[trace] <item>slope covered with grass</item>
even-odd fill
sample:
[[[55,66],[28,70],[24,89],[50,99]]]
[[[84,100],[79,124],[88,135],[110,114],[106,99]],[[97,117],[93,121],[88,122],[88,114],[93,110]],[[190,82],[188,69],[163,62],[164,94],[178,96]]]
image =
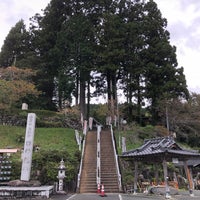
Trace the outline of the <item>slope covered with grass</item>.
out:
[[[36,128],[35,131],[34,142],[34,146],[39,146],[41,150],[66,150],[70,153],[72,153],[79,149],[76,143],[74,131],[73,129],[63,128]],[[0,148],[19,148],[19,149],[23,148],[26,129],[26,127],[8,126],[0,126]]]

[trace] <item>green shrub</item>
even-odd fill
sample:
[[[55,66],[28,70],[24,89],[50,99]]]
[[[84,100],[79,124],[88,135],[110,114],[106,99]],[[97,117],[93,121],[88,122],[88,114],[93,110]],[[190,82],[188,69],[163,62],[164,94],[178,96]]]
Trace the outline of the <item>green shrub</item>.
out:
[[[13,154],[10,158],[11,162],[12,160],[11,176],[11,180],[15,180],[20,179],[21,171],[21,164],[22,166],[21,159],[21,152],[16,153],[18,154]]]
[[[32,178],[34,178],[38,180],[43,184],[53,184],[53,183],[58,181],[57,176],[58,172],[58,168],[61,160],[63,159],[66,167],[66,177],[64,181],[66,182],[73,181],[71,180],[76,181],[76,176],[79,165],[80,159],[79,161],[80,155],[79,156],[80,152],[79,153],[75,152],[73,156],[66,151],[51,150],[49,151],[42,151],[36,152],[33,154],[32,165]]]

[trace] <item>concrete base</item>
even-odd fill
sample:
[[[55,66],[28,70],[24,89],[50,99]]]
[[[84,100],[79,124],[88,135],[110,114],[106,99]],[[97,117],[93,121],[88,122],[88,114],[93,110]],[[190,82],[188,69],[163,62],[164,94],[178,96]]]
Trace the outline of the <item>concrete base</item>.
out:
[[[64,191],[56,191],[56,194],[62,194],[66,195],[68,193]]]
[[[49,195],[53,193],[54,186],[48,186],[30,187],[19,187],[5,186],[1,186],[0,189],[0,199],[1,197],[5,198],[12,197],[18,198],[35,197],[39,196],[48,198],[51,196]]]

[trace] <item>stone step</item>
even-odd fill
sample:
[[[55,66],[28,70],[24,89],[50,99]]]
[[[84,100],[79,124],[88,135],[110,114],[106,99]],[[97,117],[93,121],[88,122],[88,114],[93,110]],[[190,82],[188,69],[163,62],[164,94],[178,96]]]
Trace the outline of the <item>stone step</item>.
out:
[[[86,137],[86,142],[84,158],[83,160],[82,173],[80,184],[80,192],[83,193],[89,192],[93,193],[96,192],[96,157],[97,141],[96,134],[91,132],[89,132]]]
[[[116,171],[113,146],[112,145],[111,134],[107,132],[107,133],[102,132],[101,144],[101,180],[104,184],[105,188],[105,191],[110,192],[119,192],[118,179]]]
[[[106,193],[107,192],[119,192],[118,181],[118,179],[116,171],[114,155],[114,152],[112,144],[111,136],[110,132],[102,131],[101,134],[101,142],[100,140],[101,148],[101,179],[104,184]],[[96,193],[97,191],[96,178],[96,145],[97,141],[94,135],[96,134],[89,133],[91,134],[87,134],[85,152],[83,164],[83,173],[81,179],[80,192],[83,193]]]

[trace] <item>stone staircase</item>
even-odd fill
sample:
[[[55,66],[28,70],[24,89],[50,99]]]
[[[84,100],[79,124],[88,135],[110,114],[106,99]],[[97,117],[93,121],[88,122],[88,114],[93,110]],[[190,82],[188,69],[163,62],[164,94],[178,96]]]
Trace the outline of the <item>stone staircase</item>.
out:
[[[83,161],[81,178],[80,183],[80,193],[94,193],[97,191],[96,176],[96,166],[97,161],[96,157],[97,151],[97,135],[95,131],[91,131],[87,133],[86,139],[84,156]]]
[[[105,193],[115,193],[119,192],[118,180],[116,167],[115,164],[114,152],[112,142],[111,135],[110,131],[103,131],[102,129],[101,134],[101,181],[104,185],[105,191]],[[80,193],[96,193],[97,191],[96,176],[96,170],[97,160],[96,156],[97,152],[97,135],[96,131],[92,131],[87,133],[85,147],[85,151],[83,160],[82,173],[80,183]]]
[[[118,180],[117,171],[115,163],[115,158],[111,135],[110,131],[102,131],[101,134],[101,183],[103,183],[105,188],[105,193],[118,193],[119,191],[119,187]]]

